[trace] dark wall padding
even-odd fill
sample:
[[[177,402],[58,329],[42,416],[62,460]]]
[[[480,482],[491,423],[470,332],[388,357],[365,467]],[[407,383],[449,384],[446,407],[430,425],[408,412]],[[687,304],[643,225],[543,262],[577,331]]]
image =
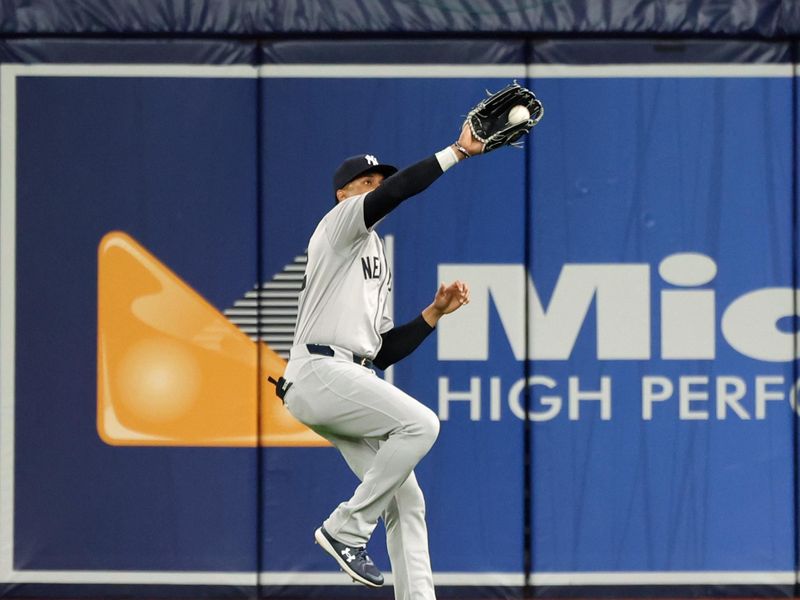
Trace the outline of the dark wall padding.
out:
[[[0,5],[0,33],[19,35],[57,34],[62,35],[156,34],[167,35],[233,35],[240,36],[286,34],[382,33],[386,34],[417,33],[513,34],[520,33],[587,35],[596,34],[639,34],[725,37],[740,36],[775,38],[798,35],[800,31],[800,6],[792,0],[734,1],[692,0],[677,3],[670,0],[504,0],[488,3],[482,0],[382,0],[371,2],[356,0],[271,0],[260,2],[241,0],[197,0],[190,2],[173,0],[85,0],[79,3],[67,3],[54,0],[10,0]]]

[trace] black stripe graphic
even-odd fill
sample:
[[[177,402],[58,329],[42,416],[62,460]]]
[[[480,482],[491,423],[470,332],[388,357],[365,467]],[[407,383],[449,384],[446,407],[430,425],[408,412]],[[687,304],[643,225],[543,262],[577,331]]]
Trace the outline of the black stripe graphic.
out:
[[[246,292],[243,297],[235,302],[233,306],[222,312],[227,318],[254,341],[264,342],[281,357],[288,360],[297,319],[298,301],[303,282],[307,260],[307,254],[297,256],[269,281],[255,286],[253,290]]]

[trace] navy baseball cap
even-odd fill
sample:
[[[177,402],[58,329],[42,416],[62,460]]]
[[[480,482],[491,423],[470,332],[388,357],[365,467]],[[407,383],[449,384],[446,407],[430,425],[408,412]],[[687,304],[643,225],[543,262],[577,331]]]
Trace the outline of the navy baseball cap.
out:
[[[342,188],[350,182],[359,177],[368,173],[376,172],[388,177],[397,172],[397,168],[391,165],[381,163],[374,155],[368,154],[362,154],[347,158],[338,168],[335,173],[333,178],[334,192]]]

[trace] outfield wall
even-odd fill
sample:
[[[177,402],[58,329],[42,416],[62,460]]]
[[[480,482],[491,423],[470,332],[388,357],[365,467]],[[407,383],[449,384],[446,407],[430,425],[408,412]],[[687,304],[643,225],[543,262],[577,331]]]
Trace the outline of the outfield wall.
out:
[[[306,241],[332,201],[331,174],[344,157],[363,152],[404,167],[452,142],[470,105],[513,79],[533,89],[545,104],[545,116],[521,150],[503,149],[459,165],[421,195],[405,203],[380,225],[393,266],[394,321],[404,323],[429,303],[439,281],[467,280],[473,302],[445,321],[417,352],[384,375],[440,415],[439,442],[416,470],[426,499],[436,585],[486,596],[565,587],[577,595],[604,586],[689,586],[720,591],[751,587],[790,594],[797,581],[797,381],[798,99],[793,47],[784,42],[443,39],[334,41],[10,40],[0,42],[0,446],[0,593],[275,596],[347,594],[356,591],[313,544],[312,531],[357,483],[338,454],[291,420],[265,382],[285,357]],[[380,530],[369,549],[379,567],[389,569]]]

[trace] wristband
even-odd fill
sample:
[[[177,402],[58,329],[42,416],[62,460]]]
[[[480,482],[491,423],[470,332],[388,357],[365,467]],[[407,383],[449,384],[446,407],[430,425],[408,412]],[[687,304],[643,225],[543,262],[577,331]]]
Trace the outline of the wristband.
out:
[[[458,158],[451,146],[449,146],[444,149],[436,153],[435,156],[443,172],[453,166],[458,162]]]

